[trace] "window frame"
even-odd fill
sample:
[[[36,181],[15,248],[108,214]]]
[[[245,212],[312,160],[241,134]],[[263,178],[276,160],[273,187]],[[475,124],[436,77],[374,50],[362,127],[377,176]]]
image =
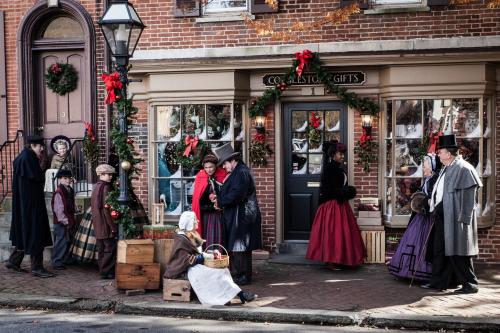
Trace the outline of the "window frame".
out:
[[[208,7],[211,1],[210,2],[209,0],[207,4],[202,5],[202,16],[216,16],[226,14],[242,13],[251,11],[250,10],[250,0],[245,0],[246,6],[244,7],[225,8],[215,9],[211,9]],[[220,1],[222,0],[218,0],[216,1]]]
[[[477,217],[478,224],[478,228],[484,228],[492,226],[495,222],[495,191],[496,181],[494,176],[496,172],[494,153],[495,134],[494,101],[494,96],[489,94],[477,95],[463,95],[458,93],[453,94],[434,96],[390,96],[381,98],[380,102],[382,107],[380,115],[380,127],[381,129],[379,141],[379,160],[383,162],[379,171],[381,182],[380,191],[380,195],[382,199],[382,208],[384,225],[393,228],[406,228],[410,219],[410,215],[395,215],[395,204],[396,194],[395,179],[416,178],[422,179],[422,176],[418,177],[410,176],[395,176],[396,159],[395,161],[396,140],[402,139],[395,136],[396,116],[396,111],[393,107],[391,120],[392,126],[390,130],[388,127],[388,114],[387,102],[392,101],[394,107],[395,101],[412,100],[420,100],[422,104],[426,100],[437,100],[478,99],[478,114],[484,116],[479,118],[479,125],[481,128],[481,135],[475,138],[479,140],[479,150],[478,154],[482,172],[479,176],[483,183],[483,187],[478,190],[478,201],[481,205],[481,215]],[[387,157],[387,140],[391,140],[391,149],[390,162],[392,165],[392,173],[387,175],[388,164]],[[390,194],[392,209],[391,215],[387,215],[388,182],[391,182],[392,189]],[[488,176],[483,175],[487,160],[490,160],[491,166],[491,172]],[[489,205],[490,210],[488,215],[483,216],[485,205]],[[485,139],[483,135],[487,127],[490,130],[490,135]],[[487,126],[484,126],[485,107],[487,108],[486,113]],[[424,123],[422,123],[422,129],[424,129]],[[389,137],[389,131],[393,134]],[[458,140],[463,139],[459,135]],[[485,148],[486,150],[486,161],[485,158]]]

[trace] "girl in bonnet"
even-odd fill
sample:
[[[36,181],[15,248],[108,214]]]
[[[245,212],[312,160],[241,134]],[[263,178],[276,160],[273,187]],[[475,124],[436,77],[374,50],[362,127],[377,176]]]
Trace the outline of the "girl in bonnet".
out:
[[[234,282],[228,269],[212,268],[203,265],[204,259],[214,259],[214,254],[201,252],[201,247],[204,241],[196,231],[198,222],[195,213],[191,211],[185,211],[181,215],[171,254],[168,261],[164,277],[170,279],[175,279],[184,278],[186,274],[189,281],[200,302],[209,305],[224,305],[232,300],[235,296],[239,296],[242,303],[248,302],[254,300],[256,296],[249,292],[242,291]]]

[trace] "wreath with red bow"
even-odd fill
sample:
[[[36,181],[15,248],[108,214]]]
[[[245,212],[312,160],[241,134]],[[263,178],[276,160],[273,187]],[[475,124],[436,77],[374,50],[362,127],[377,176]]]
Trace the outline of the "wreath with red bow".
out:
[[[206,143],[197,136],[193,135],[185,135],[183,139],[179,143],[177,146],[177,157],[176,159],[177,163],[183,166],[183,168],[190,169],[201,167],[201,162],[206,150]]]
[[[48,68],[45,75],[45,79],[47,87],[55,93],[61,96],[73,91],[76,89],[77,85],[78,78],[77,73],[73,65],[64,63],[55,63]]]

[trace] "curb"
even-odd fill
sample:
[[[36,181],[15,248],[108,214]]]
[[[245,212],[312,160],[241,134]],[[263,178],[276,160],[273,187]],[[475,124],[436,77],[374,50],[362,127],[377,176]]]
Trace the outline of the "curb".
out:
[[[210,306],[186,303],[146,302],[119,302],[86,298],[77,298],[53,296],[0,293],[0,306],[9,307],[25,307],[66,311],[112,312],[118,314],[126,314],[156,316],[185,317],[200,319],[235,321],[267,322],[335,326],[354,326],[383,328],[433,330],[458,330],[474,332],[500,332],[500,319],[493,318],[413,315],[396,315],[392,314],[370,315],[363,312],[353,312],[305,309],[285,309],[270,307]]]

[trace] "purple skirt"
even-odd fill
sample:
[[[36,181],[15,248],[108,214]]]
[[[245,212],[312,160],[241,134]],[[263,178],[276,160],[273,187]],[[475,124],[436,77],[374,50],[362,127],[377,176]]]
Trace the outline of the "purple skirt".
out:
[[[203,225],[202,232],[202,238],[206,240],[203,247],[204,249],[209,246],[213,244],[219,244],[225,246],[224,241],[224,231],[221,219],[221,212],[204,212],[202,215],[202,221]]]
[[[431,277],[432,267],[425,259],[427,244],[433,223],[432,218],[428,215],[416,214],[410,222],[388,266],[389,272],[398,277],[413,279],[421,281],[428,281]]]

